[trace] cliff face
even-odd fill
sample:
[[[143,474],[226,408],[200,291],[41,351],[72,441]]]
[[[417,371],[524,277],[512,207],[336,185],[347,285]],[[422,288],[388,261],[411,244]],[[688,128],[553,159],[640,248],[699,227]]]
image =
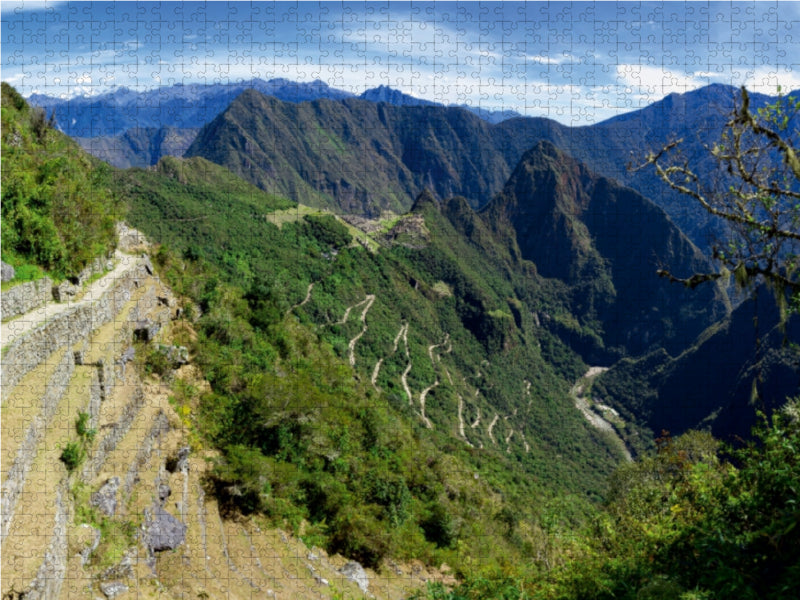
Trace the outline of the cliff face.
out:
[[[437,575],[424,569],[396,566],[393,577],[380,576],[342,558],[306,548],[301,541],[254,519],[234,522],[222,519],[216,500],[205,494],[203,480],[210,457],[188,428],[192,407],[207,386],[176,339],[191,333],[170,290],[157,277],[137,233],[125,229],[110,271],[90,284],[81,287],[67,304],[54,301],[39,289],[28,311],[2,323],[2,487],[0,529],[3,598],[169,597],[288,598],[333,596],[335,587],[356,595],[364,585],[378,598],[403,598]]]

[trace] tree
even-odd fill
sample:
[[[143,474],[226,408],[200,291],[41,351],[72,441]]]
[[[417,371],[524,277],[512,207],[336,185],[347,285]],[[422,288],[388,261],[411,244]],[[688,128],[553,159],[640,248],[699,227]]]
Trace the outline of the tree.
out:
[[[720,170],[713,175],[696,173],[687,160],[680,159],[680,146],[683,140],[679,139],[648,155],[646,161],[637,170],[653,166],[658,176],[672,189],[693,199],[708,212],[724,221],[730,233],[726,239],[714,245],[712,252],[714,268],[711,272],[693,274],[687,278],[679,278],[666,269],[658,271],[660,275],[693,288],[702,283],[732,276],[739,287],[747,288],[764,282],[774,290],[783,321],[790,303],[795,310],[800,309],[800,158],[797,151],[799,134],[796,117],[800,108],[800,100],[780,96],[776,102],[752,113],[750,97],[746,89],[742,86],[740,99],[732,112],[719,142],[707,148]]]

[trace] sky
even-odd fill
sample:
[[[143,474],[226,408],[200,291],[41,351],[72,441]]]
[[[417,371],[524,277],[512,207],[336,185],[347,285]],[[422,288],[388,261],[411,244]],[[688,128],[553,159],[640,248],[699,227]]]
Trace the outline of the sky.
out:
[[[215,83],[279,77],[297,81],[320,81],[356,94],[381,85],[445,104],[468,104],[492,110],[510,109],[529,116],[545,116],[573,126],[592,123],[645,106],[673,92],[683,93],[712,83],[725,83],[767,93],[800,89],[800,2],[134,2],[44,2],[2,1],[0,76],[27,97],[34,92],[63,97],[98,94],[123,86],[139,91],[177,83]]]

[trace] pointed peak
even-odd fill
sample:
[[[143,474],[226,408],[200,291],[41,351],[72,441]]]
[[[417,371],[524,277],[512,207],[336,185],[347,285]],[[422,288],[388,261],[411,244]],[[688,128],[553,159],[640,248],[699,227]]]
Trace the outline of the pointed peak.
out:
[[[418,213],[424,211],[426,208],[431,207],[438,211],[440,208],[439,204],[432,192],[426,187],[416,198],[410,210],[413,213]]]
[[[545,157],[559,159],[567,158],[572,161],[571,157],[557,148],[550,140],[540,140],[522,156],[520,163],[525,163],[540,157]]]

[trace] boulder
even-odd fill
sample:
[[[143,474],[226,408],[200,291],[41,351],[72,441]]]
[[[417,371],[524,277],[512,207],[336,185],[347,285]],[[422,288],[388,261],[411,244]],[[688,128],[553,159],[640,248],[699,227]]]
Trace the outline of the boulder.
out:
[[[96,508],[105,515],[110,517],[115,515],[117,504],[117,494],[120,483],[119,477],[112,477],[96,492],[90,496],[90,504]]]
[[[6,282],[12,280],[15,276],[15,269],[10,265],[4,262],[0,261],[0,271],[2,282]]]
[[[182,544],[185,540],[186,533],[187,529],[186,525],[170,514],[161,506],[156,505],[149,520],[145,526],[145,538],[148,548],[153,552],[161,552],[167,550],[173,550]]]
[[[104,595],[111,600],[121,594],[125,593],[129,590],[128,586],[120,581],[101,582],[99,587]]]
[[[367,593],[369,582],[368,577],[364,569],[360,563],[353,561],[349,561],[338,571],[347,579],[357,584],[363,593]]]

